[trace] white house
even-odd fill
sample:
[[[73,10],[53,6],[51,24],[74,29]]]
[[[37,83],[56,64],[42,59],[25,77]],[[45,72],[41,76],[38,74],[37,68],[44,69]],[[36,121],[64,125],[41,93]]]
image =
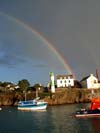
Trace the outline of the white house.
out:
[[[74,85],[74,80],[73,75],[57,75],[56,78],[57,83],[57,87],[73,87]]]
[[[82,79],[81,82],[82,86],[85,88],[91,89],[92,88],[97,89],[95,88],[100,88],[100,83],[99,83],[97,78],[92,74],[90,74],[90,75]]]

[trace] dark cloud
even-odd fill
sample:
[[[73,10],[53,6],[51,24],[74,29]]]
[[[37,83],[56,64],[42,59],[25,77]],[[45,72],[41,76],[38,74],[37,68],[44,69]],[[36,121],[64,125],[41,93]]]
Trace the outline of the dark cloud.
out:
[[[0,45],[0,65],[7,66],[11,66],[15,67],[15,66],[20,64],[18,63],[22,63],[26,62],[26,59],[22,56],[20,52],[17,52],[21,50],[17,50],[21,48],[17,48],[16,45],[13,44],[8,41],[7,40],[5,36],[6,41],[5,39],[3,42],[1,38]]]
[[[9,19],[9,15],[14,17],[20,20],[24,23],[27,24],[34,29],[41,33],[44,37],[48,39],[51,43],[59,52],[64,58],[72,68],[76,75],[81,76],[88,73],[95,73],[95,68],[99,68],[100,62],[99,58],[100,54],[99,50],[100,48],[100,19],[99,15],[100,11],[100,1],[96,0],[58,0],[41,0],[35,1],[31,0],[27,1],[23,0],[12,0],[6,1],[0,0],[0,12],[4,12],[4,13],[8,14],[8,18],[3,16],[0,20],[0,49],[1,53],[0,56],[0,60],[1,64],[19,64],[25,62],[29,59],[35,61],[37,64],[32,63],[33,68],[46,68],[51,68],[57,69],[62,72],[63,71],[62,66],[64,65],[60,65],[60,62],[52,51],[52,53],[39,39],[39,38],[30,31],[26,30],[25,27],[18,26],[13,20]]]
[[[31,66],[35,67],[33,68],[48,68],[48,65],[42,64],[36,64]]]

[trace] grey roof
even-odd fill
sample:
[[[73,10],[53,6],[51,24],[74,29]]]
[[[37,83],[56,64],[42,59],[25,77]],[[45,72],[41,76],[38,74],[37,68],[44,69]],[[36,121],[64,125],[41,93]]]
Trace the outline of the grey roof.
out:
[[[80,82],[84,81],[90,77],[90,75],[85,77],[84,77]]]
[[[57,75],[56,78],[58,79],[63,78],[64,80],[64,78],[68,79],[69,76],[72,80],[73,79],[73,75]]]

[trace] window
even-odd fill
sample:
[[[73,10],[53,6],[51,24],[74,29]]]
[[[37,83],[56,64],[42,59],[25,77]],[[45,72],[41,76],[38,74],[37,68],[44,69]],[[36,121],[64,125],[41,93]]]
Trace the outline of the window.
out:
[[[94,79],[94,83],[97,83],[96,79],[95,81]]]

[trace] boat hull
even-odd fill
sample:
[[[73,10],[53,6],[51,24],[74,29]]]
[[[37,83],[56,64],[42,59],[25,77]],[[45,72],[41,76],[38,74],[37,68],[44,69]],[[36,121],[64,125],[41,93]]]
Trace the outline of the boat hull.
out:
[[[35,102],[28,104],[30,103],[21,102],[18,106],[18,110],[45,110],[47,108],[48,104],[47,102],[39,102],[33,103]],[[23,103],[24,103],[24,104],[23,105]]]
[[[46,110],[47,106],[48,105],[45,105],[41,106],[36,106],[24,107],[25,106],[21,107],[18,107],[18,110]]]
[[[81,110],[76,112],[75,117],[95,117],[100,116],[100,110],[96,109],[97,110]]]

